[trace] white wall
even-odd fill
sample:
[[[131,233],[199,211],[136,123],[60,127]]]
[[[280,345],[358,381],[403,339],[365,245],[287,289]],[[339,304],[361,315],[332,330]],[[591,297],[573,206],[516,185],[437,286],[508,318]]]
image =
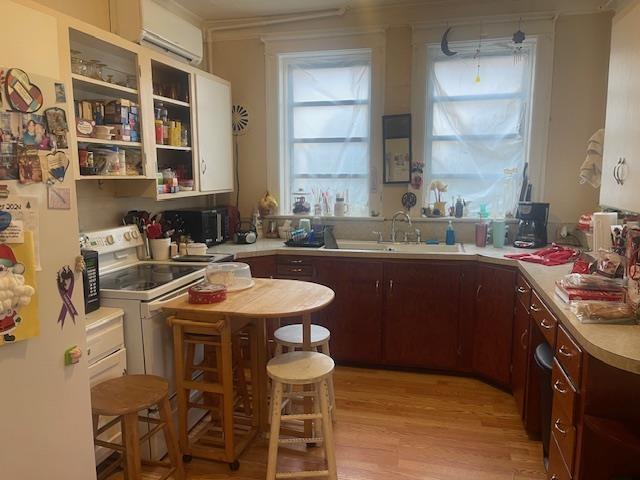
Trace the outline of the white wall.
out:
[[[516,1],[485,2],[472,4],[439,4],[354,10],[343,16],[266,27],[227,31],[211,31],[209,64],[212,72],[231,81],[234,103],[246,104],[250,113],[249,133],[239,139],[241,188],[240,202],[241,212],[250,212],[267,185],[266,148],[265,76],[264,45],[261,40],[263,36],[352,30],[378,26],[386,30],[385,114],[410,112],[412,102],[411,93],[412,49],[411,40],[412,24],[429,23],[464,17],[469,22],[483,22],[503,15],[526,14],[532,10],[549,12],[555,9],[592,9],[600,3],[589,0],[582,2],[567,0],[530,2]],[[556,27],[550,136],[543,200],[551,202],[551,220],[558,222],[575,222],[581,212],[596,209],[598,193],[590,187],[577,185],[578,168],[584,157],[587,140],[596,129],[604,126],[604,114],[611,13],[601,13],[559,16]],[[386,216],[399,209],[401,196],[407,189],[402,186],[384,186],[382,214]]]

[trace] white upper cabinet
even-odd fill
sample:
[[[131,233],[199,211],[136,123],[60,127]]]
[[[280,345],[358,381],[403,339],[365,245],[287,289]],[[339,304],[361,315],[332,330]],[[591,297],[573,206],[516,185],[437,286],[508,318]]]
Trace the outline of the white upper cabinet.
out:
[[[234,184],[232,140],[231,91],[229,83],[224,80],[196,74],[195,79],[196,86],[195,105],[196,110],[200,182],[200,191],[214,193],[233,191]]]
[[[601,206],[636,212],[640,212],[640,32],[640,3],[631,8],[623,11],[613,19],[607,105],[603,167],[600,200]]]

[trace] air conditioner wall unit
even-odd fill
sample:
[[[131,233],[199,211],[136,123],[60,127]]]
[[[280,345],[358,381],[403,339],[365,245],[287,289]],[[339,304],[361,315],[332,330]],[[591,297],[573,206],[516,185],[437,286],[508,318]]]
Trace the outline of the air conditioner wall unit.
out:
[[[203,39],[202,30],[191,23],[168,10],[153,0],[110,0],[112,32],[117,34],[131,41],[162,51],[194,65],[200,64],[203,57]]]

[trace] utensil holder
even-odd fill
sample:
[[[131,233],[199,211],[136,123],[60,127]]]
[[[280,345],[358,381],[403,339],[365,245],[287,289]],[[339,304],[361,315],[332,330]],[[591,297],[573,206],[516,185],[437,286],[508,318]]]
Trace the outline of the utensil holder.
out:
[[[149,239],[152,257],[155,260],[168,260],[169,256],[170,238],[162,238],[160,239]]]

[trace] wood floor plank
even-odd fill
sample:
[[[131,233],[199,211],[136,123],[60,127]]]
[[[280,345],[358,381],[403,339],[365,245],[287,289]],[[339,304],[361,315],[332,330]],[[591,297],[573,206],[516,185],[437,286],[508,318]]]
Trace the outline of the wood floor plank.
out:
[[[539,480],[545,479],[540,442],[528,439],[520,420],[513,398],[508,394],[474,379],[441,375],[338,367],[335,374],[337,417],[335,428],[336,455],[340,480]],[[259,439],[240,458],[240,470],[232,473],[226,465],[195,459],[186,466],[188,480],[256,480],[265,478],[267,442]],[[280,449],[279,470],[322,469],[322,449],[306,450],[299,447]],[[152,480],[159,477],[151,472],[145,474],[145,480]],[[122,479],[121,473],[109,479]]]

